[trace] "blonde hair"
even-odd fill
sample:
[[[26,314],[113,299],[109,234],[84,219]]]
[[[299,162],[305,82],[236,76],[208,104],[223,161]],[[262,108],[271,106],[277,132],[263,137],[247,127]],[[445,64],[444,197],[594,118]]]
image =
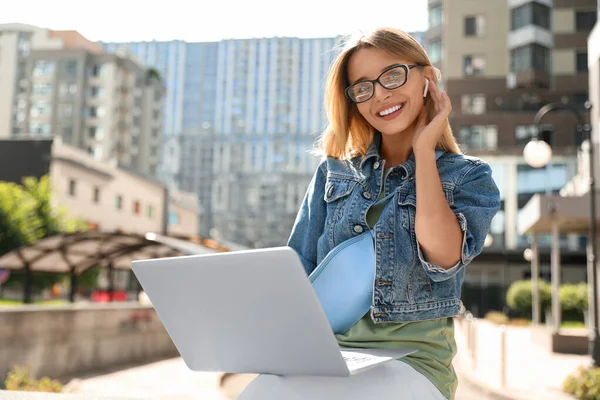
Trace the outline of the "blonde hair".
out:
[[[344,47],[333,62],[329,71],[325,87],[325,109],[328,119],[328,125],[319,139],[318,144],[320,148],[318,152],[324,155],[336,158],[351,158],[359,155],[364,156],[373,140],[375,132],[373,128],[360,114],[355,104],[346,97],[345,90],[348,85],[347,67],[349,59],[358,50],[362,48],[374,48],[381,49],[393,55],[424,66],[433,67],[425,51],[418,41],[405,32],[392,28],[379,28],[366,36],[362,35],[354,39],[349,37]],[[462,153],[453,135],[450,125],[447,121],[443,127],[444,131],[437,145],[437,149],[453,153]],[[427,123],[435,116],[435,109],[432,101],[427,101],[425,105],[427,109]],[[437,83],[440,78],[437,73],[434,78]]]

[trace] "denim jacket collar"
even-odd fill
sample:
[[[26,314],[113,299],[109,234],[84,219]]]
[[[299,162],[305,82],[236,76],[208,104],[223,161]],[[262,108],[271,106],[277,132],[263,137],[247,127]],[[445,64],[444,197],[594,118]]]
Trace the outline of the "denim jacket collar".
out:
[[[379,157],[379,151],[381,144],[381,133],[376,131],[372,142],[367,152],[361,161],[360,166],[361,170],[364,166],[365,162],[369,159],[373,157]],[[407,175],[414,175],[416,162],[414,154],[415,153],[411,153],[408,160],[398,166],[405,169]],[[435,151],[437,161],[445,152],[441,150]]]

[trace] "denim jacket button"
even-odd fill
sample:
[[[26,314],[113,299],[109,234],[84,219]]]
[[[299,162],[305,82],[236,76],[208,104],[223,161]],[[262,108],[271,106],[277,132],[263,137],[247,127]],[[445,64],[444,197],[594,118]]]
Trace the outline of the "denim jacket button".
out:
[[[356,233],[362,233],[363,231],[363,227],[360,225],[355,225],[353,229]]]
[[[380,162],[378,161],[376,161],[373,166],[375,168],[373,169],[378,169],[380,165]]]
[[[363,197],[366,199],[370,199],[371,197],[371,196],[370,192],[366,191],[364,192],[363,193]]]

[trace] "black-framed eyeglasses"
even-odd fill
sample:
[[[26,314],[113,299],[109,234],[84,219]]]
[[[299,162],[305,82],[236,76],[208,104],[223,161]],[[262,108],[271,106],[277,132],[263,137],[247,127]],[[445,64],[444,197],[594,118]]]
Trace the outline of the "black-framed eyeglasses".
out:
[[[347,87],[345,91],[348,98],[355,103],[361,103],[370,100],[374,94],[375,83],[377,82],[386,89],[391,90],[396,89],[404,85],[408,78],[408,74],[410,69],[421,66],[420,64],[407,65],[403,64],[398,64],[387,67],[376,80],[362,80]]]

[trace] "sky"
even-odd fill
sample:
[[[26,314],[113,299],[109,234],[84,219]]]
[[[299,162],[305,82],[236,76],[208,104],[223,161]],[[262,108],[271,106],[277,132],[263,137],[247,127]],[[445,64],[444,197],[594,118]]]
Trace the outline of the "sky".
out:
[[[427,0],[381,0],[375,1],[361,0],[202,0],[198,1],[182,0],[168,0],[159,2],[155,0],[103,0],[91,2],[78,0],[21,0],[4,2],[0,16],[0,23],[24,23],[56,30],[76,30],[90,40],[107,42],[144,41],[156,40],[213,41],[235,38],[253,38],[281,36],[306,38],[315,37],[328,37],[355,32],[359,30],[365,31],[380,26],[393,26],[409,32],[427,29]]]

